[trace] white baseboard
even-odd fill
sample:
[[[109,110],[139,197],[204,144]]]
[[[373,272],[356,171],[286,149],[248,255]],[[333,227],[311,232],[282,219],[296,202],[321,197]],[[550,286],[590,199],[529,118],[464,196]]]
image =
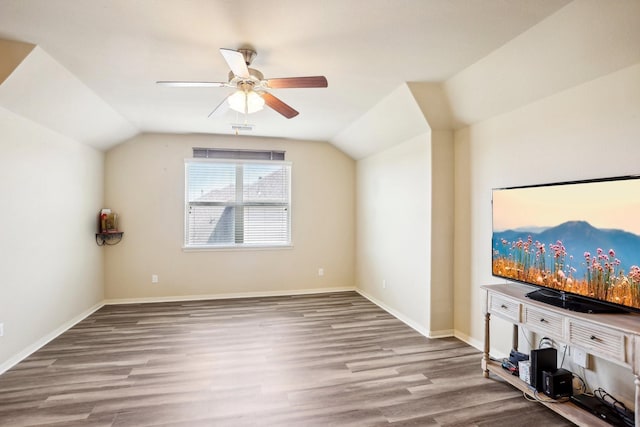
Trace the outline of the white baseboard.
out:
[[[104,306],[102,302],[95,305],[62,325],[15,355],[11,357],[0,365],[0,374],[5,372],[23,360],[60,335]]]
[[[266,291],[250,292],[195,295],[156,297],[129,298],[119,299],[106,299],[103,305],[129,304],[144,303],[169,302],[226,299],[282,296],[301,295],[339,292],[356,291],[355,287],[334,287],[330,288],[321,288],[275,291]]]
[[[200,295],[158,297],[123,299],[110,299],[102,301],[59,327],[12,357],[0,364],[0,374],[5,372],[72,327],[105,305],[120,304],[181,301],[215,299],[223,299],[298,295],[339,292],[356,291],[354,287],[336,287],[332,288],[322,288],[280,291],[258,292]]]
[[[464,342],[479,350],[483,351],[484,347],[484,343],[458,331],[455,331],[455,332],[454,336]]]
[[[481,351],[484,351],[484,343],[481,341],[470,337],[457,331],[456,330],[455,337],[459,339]],[[501,351],[492,347],[490,350],[490,355],[494,358],[501,359],[509,356]]]
[[[428,331],[420,325],[385,304],[384,303],[369,295],[360,289],[356,289],[356,292],[387,312],[413,329],[422,335],[426,337],[430,338]]]
[[[54,339],[105,305],[163,302],[172,302],[202,300],[260,297],[303,295],[312,294],[342,292],[355,291],[373,303],[427,338],[441,338],[453,336],[482,351],[483,343],[455,330],[428,331],[410,319],[359,289],[352,287],[336,287],[334,288],[323,288],[277,291],[254,292],[196,295],[115,299],[106,299],[62,325],[33,344],[29,346],[0,365],[0,374],[5,372]]]
[[[452,329],[448,329],[446,330],[434,331],[430,331],[429,336],[427,337],[436,339],[437,338],[442,338],[451,337],[455,336],[455,331]]]

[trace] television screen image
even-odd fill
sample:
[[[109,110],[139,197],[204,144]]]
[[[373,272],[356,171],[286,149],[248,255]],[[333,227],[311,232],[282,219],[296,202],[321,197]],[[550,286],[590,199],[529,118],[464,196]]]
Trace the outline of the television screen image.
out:
[[[629,311],[640,311],[640,177],[634,176],[530,186],[493,189],[492,194],[492,275],[558,292],[563,300],[566,296],[577,296]]]

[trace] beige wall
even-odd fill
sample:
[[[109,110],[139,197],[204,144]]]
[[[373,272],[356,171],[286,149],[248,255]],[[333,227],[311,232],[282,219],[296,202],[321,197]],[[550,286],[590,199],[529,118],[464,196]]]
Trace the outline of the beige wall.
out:
[[[442,107],[442,103],[434,102],[434,85],[410,83],[402,85],[331,141],[339,145],[348,142],[349,152],[357,159],[356,282],[360,292],[423,334],[430,336],[453,335],[453,256],[453,131],[441,129],[446,114],[435,114]],[[434,124],[439,130],[432,130],[429,124]],[[442,100],[442,90],[437,98]]]
[[[430,331],[429,317],[430,295],[429,290],[431,225],[431,135],[427,133],[413,138],[384,151],[361,160],[357,164],[357,279],[359,291],[425,335]]]
[[[2,237],[0,241],[0,323],[4,323],[4,336],[0,338],[0,373],[12,365],[93,309],[103,300],[103,249],[95,244],[96,218],[102,203],[104,154],[43,128],[0,107],[0,152],[0,186]]]
[[[261,138],[228,136],[144,134],[111,149],[106,155],[105,204],[120,214],[120,225],[125,234],[121,244],[106,248],[105,269],[105,291],[107,299],[155,299],[163,297],[218,296],[285,293],[325,289],[354,288],[355,208],[354,161],[328,143]],[[192,156],[192,147],[249,148],[286,150],[286,160],[292,161],[292,232],[293,248],[273,250],[225,250],[185,252],[182,248],[184,220],[184,159]],[[159,283],[151,284],[151,274],[159,275]],[[324,268],[324,276],[318,277],[319,267]]]
[[[623,175],[640,173],[638,162],[640,152],[640,63],[502,115],[498,116],[456,132],[455,137],[455,313],[455,329],[460,336],[479,346],[483,338],[480,285],[497,282],[491,274],[490,260],[491,220],[491,188],[499,187]],[[596,360],[598,378],[587,372],[592,387],[601,386],[630,402],[633,395],[629,373]],[[495,341],[498,352],[508,353],[510,345],[508,324],[496,320],[495,327],[506,338]]]
[[[357,162],[356,273],[358,290],[370,299],[425,335],[432,337],[453,335],[453,261],[454,155],[453,132],[438,130],[417,136]]]
[[[430,205],[431,215],[431,237],[429,254],[431,263],[430,294],[430,304],[428,308],[430,319],[430,336],[451,336],[454,332],[453,292],[454,244],[454,154],[453,131],[433,130],[431,141],[431,160],[430,167],[432,178],[432,193]]]

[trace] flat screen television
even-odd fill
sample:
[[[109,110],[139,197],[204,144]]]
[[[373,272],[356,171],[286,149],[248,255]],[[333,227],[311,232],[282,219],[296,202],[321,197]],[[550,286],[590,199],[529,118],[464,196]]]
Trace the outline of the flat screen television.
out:
[[[492,276],[531,285],[538,288],[527,297],[577,311],[590,312],[627,312],[640,311],[640,175],[610,178],[492,189]]]

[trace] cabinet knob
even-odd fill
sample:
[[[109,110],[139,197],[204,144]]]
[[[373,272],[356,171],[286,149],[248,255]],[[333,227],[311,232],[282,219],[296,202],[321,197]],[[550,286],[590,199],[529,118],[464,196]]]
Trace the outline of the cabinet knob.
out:
[[[600,341],[600,339],[594,335],[591,335],[590,338],[591,340],[596,341]]]
[[[540,322],[544,323],[548,323],[548,321],[546,319],[542,318],[541,317]]]
[[[501,307],[503,309],[507,309],[508,307],[506,305],[502,304]]]

